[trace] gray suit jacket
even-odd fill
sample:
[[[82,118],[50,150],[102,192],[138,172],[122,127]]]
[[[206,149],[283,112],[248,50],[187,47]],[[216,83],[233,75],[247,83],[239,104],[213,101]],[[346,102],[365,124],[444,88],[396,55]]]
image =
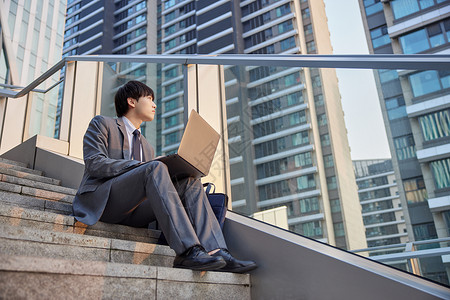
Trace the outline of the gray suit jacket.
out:
[[[108,200],[112,182],[110,179],[128,171],[140,165],[139,161],[128,159],[130,145],[127,135],[125,125],[121,119],[111,118],[98,115],[92,119],[85,134],[83,142],[83,153],[85,165],[85,171],[80,186],[73,202],[73,214],[78,221],[88,225],[94,225],[100,218]],[[141,140],[143,157],[143,161],[151,161],[154,157],[154,150],[145,138],[141,136]]]

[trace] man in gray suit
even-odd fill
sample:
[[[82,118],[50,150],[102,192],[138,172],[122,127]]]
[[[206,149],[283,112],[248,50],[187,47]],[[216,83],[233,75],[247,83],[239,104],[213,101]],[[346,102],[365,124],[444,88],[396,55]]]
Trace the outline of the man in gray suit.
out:
[[[118,118],[97,116],[92,119],[84,137],[83,146],[85,169],[83,178],[73,203],[73,214],[77,220],[88,225],[92,225],[99,221],[138,227],[147,227],[149,223],[157,220],[170,246],[176,253],[174,267],[198,270],[214,270],[243,273],[256,268],[255,262],[237,260],[229,253],[221,230],[199,180],[190,178],[172,182],[166,166],[162,163],[154,160],[154,150],[144,137],[140,135],[140,125],[145,121],[153,121],[156,109],[153,90],[139,81],[130,81],[120,88],[115,95],[115,106]]]

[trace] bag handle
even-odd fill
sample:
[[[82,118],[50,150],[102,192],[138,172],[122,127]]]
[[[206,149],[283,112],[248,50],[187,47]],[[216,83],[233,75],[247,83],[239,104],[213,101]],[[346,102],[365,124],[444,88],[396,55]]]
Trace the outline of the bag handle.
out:
[[[204,182],[203,187],[206,187],[206,194],[209,195],[210,193],[212,187],[213,189],[212,193],[215,193],[215,187],[214,183],[205,183]]]

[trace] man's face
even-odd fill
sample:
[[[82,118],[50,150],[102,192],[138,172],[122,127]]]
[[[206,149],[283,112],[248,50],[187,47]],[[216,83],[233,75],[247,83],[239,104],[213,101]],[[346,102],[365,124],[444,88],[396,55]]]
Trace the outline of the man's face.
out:
[[[153,101],[153,97],[151,96],[144,96],[139,98],[135,105],[135,111],[138,117],[143,121],[151,121],[154,119],[156,110],[156,105]]]

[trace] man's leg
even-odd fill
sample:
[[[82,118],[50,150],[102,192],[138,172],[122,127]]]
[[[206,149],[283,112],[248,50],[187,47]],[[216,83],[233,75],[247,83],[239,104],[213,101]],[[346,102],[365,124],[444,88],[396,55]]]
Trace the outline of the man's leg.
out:
[[[157,219],[160,226],[170,246],[178,255],[183,253],[188,249],[195,245],[203,245],[198,238],[179,196],[170,179],[166,166],[162,162],[152,161],[129,171],[113,179],[112,187],[106,208],[100,220],[105,222],[114,223],[118,223],[131,226],[142,227]]]
[[[220,226],[206,196],[202,183],[198,180],[191,178],[186,178],[186,179],[175,181],[174,185],[185,207],[189,219],[202,246],[209,252],[216,249],[227,248]]]

